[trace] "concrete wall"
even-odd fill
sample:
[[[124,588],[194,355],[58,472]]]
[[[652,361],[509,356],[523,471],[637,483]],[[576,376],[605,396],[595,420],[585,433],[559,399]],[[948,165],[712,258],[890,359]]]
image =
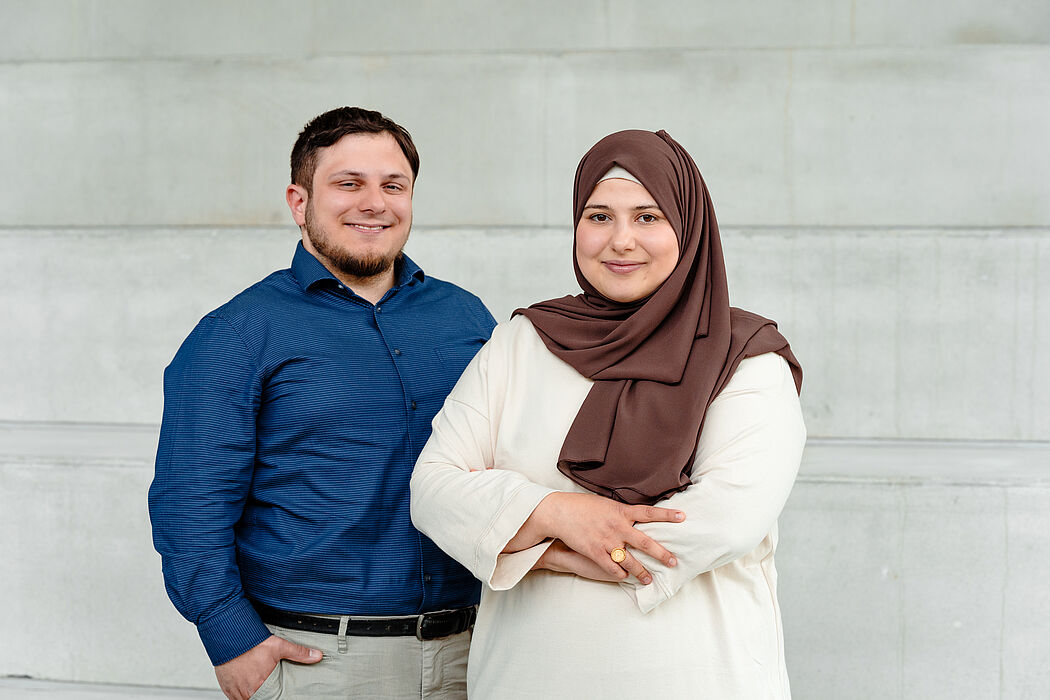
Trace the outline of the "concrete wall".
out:
[[[693,152],[706,176],[726,235],[734,301],[779,320],[807,368],[806,414],[814,435],[905,438],[1050,439],[1046,402],[1050,387],[1047,317],[1047,229],[1050,225],[1050,51],[1050,10],[1036,2],[945,12],[940,16],[842,11],[838,2],[798,2],[763,20],[757,3],[709,14],[683,2],[651,15],[641,3],[573,3],[553,36],[541,6],[469,13],[467,4],[406,4],[401,14],[412,27],[430,27],[422,44],[389,13],[352,15],[340,4],[314,3],[290,19],[270,3],[226,3],[215,18],[199,3],[172,5],[99,1],[2,6],[0,20],[12,40],[0,46],[0,156],[13,167],[0,191],[5,296],[20,300],[2,313],[19,329],[0,351],[0,378],[17,377],[14,390],[0,398],[0,420],[156,422],[159,413],[158,372],[198,316],[289,258],[293,229],[282,198],[289,145],[304,121],[325,108],[348,102],[380,107],[411,128],[423,155],[413,246],[425,268],[473,287],[502,316],[516,305],[575,290],[567,259],[569,205],[574,164],[594,139],[622,127],[667,128]],[[888,32],[892,20],[928,23],[929,40]],[[508,245],[530,257],[530,272],[506,271]],[[350,50],[337,31],[356,36],[367,25],[368,41]],[[118,392],[112,401],[93,398],[107,387]],[[467,249],[481,265],[458,264]],[[143,322],[161,330],[142,337]]]
[[[1045,516],[1050,506],[1050,447],[1025,444],[850,442],[833,441],[808,445],[802,473],[780,522],[782,542],[777,554],[789,671],[795,698],[906,699],[1046,698],[1050,686],[1050,649],[1046,634],[1050,620],[1050,560]]]
[[[214,685],[194,632],[164,599],[157,558],[150,547],[144,500],[160,407],[160,372],[197,318],[272,269],[287,266],[296,238],[282,195],[291,143],[305,120],[330,107],[354,103],[383,110],[411,129],[423,157],[409,252],[430,272],[473,289],[504,319],[515,306],[575,290],[569,264],[571,180],[578,157],[598,138],[619,128],[666,128],[694,154],[712,192],[723,234],[734,303],[778,319],[807,369],[804,409],[814,444],[782,523],[781,584],[796,697],[1033,698],[1046,694],[1048,598],[1050,386],[1050,4],[1039,0],[903,2],[641,2],[637,0],[383,3],[232,1],[45,0],[0,6],[0,305],[0,553],[0,618],[19,634],[0,636],[0,673],[103,682]],[[41,614],[52,629],[73,622],[76,632],[57,648],[34,627]]]
[[[817,437],[1046,440],[1050,433],[1050,297],[1050,228],[878,229],[803,227],[725,227],[723,237],[734,303],[778,319],[806,368],[804,406],[810,434]],[[297,237],[289,228],[157,227],[144,228],[10,228],[0,231],[0,295],[9,302],[0,308],[0,327],[19,329],[4,342],[0,365],[0,420],[28,421],[157,423],[161,412],[161,371],[196,320],[251,282],[288,263]],[[454,280],[482,296],[498,318],[506,319],[514,308],[576,289],[570,265],[571,240],[564,227],[416,227],[408,250],[432,275]]]

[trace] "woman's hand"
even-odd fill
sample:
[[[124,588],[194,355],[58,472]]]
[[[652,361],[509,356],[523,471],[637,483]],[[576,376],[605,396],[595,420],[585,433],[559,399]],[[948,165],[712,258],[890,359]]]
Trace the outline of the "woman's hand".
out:
[[[574,574],[581,577],[597,581],[608,582],[617,582],[622,577],[614,577],[609,574],[590,559],[569,548],[559,540],[555,540],[548,548],[532,568],[532,570],[544,569],[556,572]]]
[[[628,505],[594,494],[555,492],[543,499],[504,550],[508,552],[520,551],[549,538],[561,540],[568,548],[590,560],[615,581],[622,580],[629,572],[645,585],[651,581],[651,575],[630,553],[631,548],[642,551],[669,566],[675,566],[677,562],[674,556],[657,542],[634,527],[637,522],[683,522],[686,515],[681,511],[652,506]],[[620,564],[613,561],[609,553],[618,548],[626,549],[626,557]]]

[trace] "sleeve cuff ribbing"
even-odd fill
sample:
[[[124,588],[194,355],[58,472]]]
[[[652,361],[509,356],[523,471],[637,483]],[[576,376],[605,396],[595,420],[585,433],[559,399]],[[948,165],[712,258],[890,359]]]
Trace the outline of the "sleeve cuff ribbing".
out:
[[[248,600],[243,598],[234,604],[202,622],[198,626],[198,633],[213,665],[217,666],[227,662],[256,646],[271,635]]]

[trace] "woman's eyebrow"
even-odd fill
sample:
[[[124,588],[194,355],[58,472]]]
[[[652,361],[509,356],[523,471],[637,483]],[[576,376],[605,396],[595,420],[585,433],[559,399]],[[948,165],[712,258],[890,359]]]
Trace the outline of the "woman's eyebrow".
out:
[[[645,203],[634,206],[633,210],[638,211],[650,209],[655,209],[659,210],[661,208],[655,203]],[[589,203],[585,205],[584,210],[591,209],[610,210],[613,208],[609,205],[598,203],[593,204]]]

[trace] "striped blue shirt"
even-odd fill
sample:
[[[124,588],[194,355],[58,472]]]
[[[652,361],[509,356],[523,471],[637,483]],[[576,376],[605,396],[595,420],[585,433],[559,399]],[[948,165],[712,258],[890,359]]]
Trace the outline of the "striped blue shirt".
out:
[[[221,664],[252,648],[270,635],[248,599],[289,611],[330,614],[401,615],[466,606],[478,601],[479,585],[469,573],[410,525],[408,481],[416,458],[430,434],[431,421],[465,367],[490,334],[495,321],[477,297],[453,285],[430,277],[405,256],[395,286],[374,306],[345,287],[299,243],[290,268],[275,272],[200,320],[164,373],[164,413],[149,506],[155,547],[161,555],[167,592],[178,610],[196,626],[213,664]]]

